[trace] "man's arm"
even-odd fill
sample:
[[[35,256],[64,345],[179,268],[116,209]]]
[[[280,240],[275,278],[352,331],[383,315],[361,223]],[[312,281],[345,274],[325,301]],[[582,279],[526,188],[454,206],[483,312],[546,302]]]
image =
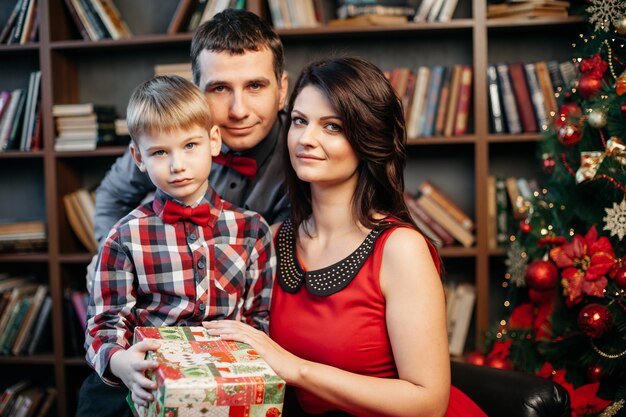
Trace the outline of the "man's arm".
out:
[[[271,299],[274,276],[276,272],[276,259],[272,239],[272,234],[269,227],[265,221],[261,219],[257,238],[251,251],[246,273],[246,287],[244,293],[243,318],[246,323],[268,334],[269,324],[269,308]]]
[[[96,191],[95,210],[95,236],[97,241],[102,241],[117,221],[123,217],[139,205],[147,193],[155,188],[148,176],[140,171],[135,164],[128,149],[123,156],[119,157],[108,172]]]

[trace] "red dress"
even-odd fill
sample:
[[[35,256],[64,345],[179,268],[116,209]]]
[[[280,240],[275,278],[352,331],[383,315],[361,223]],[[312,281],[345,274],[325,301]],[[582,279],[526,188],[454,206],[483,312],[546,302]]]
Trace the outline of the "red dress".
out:
[[[297,258],[294,233],[291,224],[288,220],[281,227],[276,237],[276,244],[278,255],[278,276],[273,295],[270,314],[270,336],[285,349],[303,359],[325,364],[358,374],[383,378],[398,378],[385,320],[385,300],[379,285],[379,274],[385,242],[393,230],[400,226],[392,226],[388,229],[372,231],[358,249],[342,261],[317,271],[306,271]],[[457,389],[452,388],[447,416],[486,416],[474,403]],[[305,390],[296,390],[300,405],[307,413],[316,414],[336,410],[336,406],[327,403]],[[439,262],[434,247],[429,247],[438,268]]]

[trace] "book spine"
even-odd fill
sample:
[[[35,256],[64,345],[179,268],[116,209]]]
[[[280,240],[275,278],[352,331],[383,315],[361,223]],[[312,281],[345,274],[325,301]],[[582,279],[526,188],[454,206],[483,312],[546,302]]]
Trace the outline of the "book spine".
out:
[[[444,73],[442,78],[442,82],[441,89],[438,101],[438,108],[435,121],[434,136],[441,136],[443,135],[449,96],[450,87],[452,72],[452,67],[444,67]]]
[[[554,88],[551,80],[549,71],[546,62],[540,61],[535,64],[536,73],[542,95],[543,96],[547,119],[550,124],[554,121],[558,110],[556,101]]]
[[[490,119],[493,133],[501,134],[505,132],[504,120],[497,77],[497,71],[495,65],[489,65],[488,70],[488,87],[489,93]]]
[[[508,197],[505,182],[505,178],[497,175],[495,180],[496,206],[496,240],[498,246],[503,246],[507,243],[509,236],[509,230],[508,225],[509,221],[508,208]]]
[[[453,133],[456,116],[456,112],[458,105],[459,91],[462,68],[461,64],[453,66],[453,74],[451,79],[450,88],[448,99],[448,107],[446,113],[446,118],[444,126],[444,131],[443,133],[445,137],[451,137]]]
[[[538,127],[540,131],[547,131],[549,127],[549,123],[542,92],[539,83],[536,71],[536,67],[534,63],[528,63],[523,65],[526,74],[526,78],[531,96],[531,100],[535,113]]]
[[[524,132],[537,132],[537,122],[534,113],[533,106],[528,85],[522,63],[513,63],[509,65],[511,81],[522,127]]]
[[[92,4],[91,0],[78,0],[82,6],[86,16],[94,30],[97,35],[96,40],[107,39],[111,38],[111,35],[106,28],[100,17]]]
[[[508,133],[513,134],[521,133],[522,129],[519,117],[519,114],[511,82],[509,71],[509,66],[506,64],[497,64],[496,67],[498,74],[498,80],[500,89],[502,96],[503,107],[508,130]]]
[[[420,136],[421,132],[419,131],[420,125],[420,120],[423,115],[423,111],[427,87],[428,89],[428,83],[430,76],[430,68],[422,66],[417,69],[417,75],[416,84],[413,97],[411,113],[407,122],[407,136],[413,138]]]
[[[422,136],[425,137],[430,137],[433,135],[435,120],[435,116],[437,112],[438,99],[441,87],[443,71],[444,67],[439,65],[434,67],[433,67],[431,71],[430,84],[426,101],[425,117],[422,119],[423,123],[421,128]]]
[[[28,345],[27,352],[30,356],[36,352],[40,351],[44,343],[44,338],[50,334],[49,331],[50,315],[52,304],[52,299],[50,295],[47,295],[43,302],[34,327],[31,338]]]
[[[456,204],[435,186],[427,180],[422,182],[419,188],[420,193],[427,195],[443,209],[447,212],[462,226],[469,231],[473,230],[474,226],[474,223],[470,217]]]
[[[0,33],[0,43],[8,43],[10,39],[11,32],[15,25],[18,16],[22,6],[23,0],[17,0],[5,25]]]
[[[27,15],[27,11],[31,4],[35,0],[22,0],[18,14],[12,32],[11,36],[8,41],[9,44],[19,44],[24,27]]]
[[[426,224],[438,238],[442,242],[442,246],[446,246],[454,244],[455,240],[453,236],[444,228],[439,224],[420,207],[415,201],[416,200],[411,199],[410,201],[407,201],[407,205],[412,215],[417,218],[422,222]]]
[[[456,116],[454,124],[453,134],[456,136],[465,135],[467,131],[469,119],[469,112],[472,93],[473,75],[473,68],[468,65],[464,65],[461,71],[458,102],[456,112]]]
[[[496,177],[490,174],[487,178],[487,245],[489,249],[493,249],[497,248],[497,213],[496,190]]]

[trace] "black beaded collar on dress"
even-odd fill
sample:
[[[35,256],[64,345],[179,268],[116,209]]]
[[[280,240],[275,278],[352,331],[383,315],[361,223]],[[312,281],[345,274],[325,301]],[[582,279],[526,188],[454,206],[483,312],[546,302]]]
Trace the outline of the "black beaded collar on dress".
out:
[[[307,291],[316,296],[326,296],[336,293],[346,287],[355,277],[373,250],[375,242],[384,229],[376,229],[372,230],[358,248],[346,258],[328,267],[313,271],[303,271],[297,260],[295,235],[291,221],[287,219],[280,228],[277,237],[278,270],[277,279],[279,284],[283,290],[292,294],[297,292],[305,280]]]

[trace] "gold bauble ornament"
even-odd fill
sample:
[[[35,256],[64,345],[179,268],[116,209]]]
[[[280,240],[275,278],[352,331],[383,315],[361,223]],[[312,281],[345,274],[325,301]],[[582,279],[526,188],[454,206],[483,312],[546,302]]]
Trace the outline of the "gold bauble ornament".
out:
[[[607,123],[607,115],[605,111],[594,109],[589,114],[587,120],[588,123],[591,127],[599,129],[604,127]]]
[[[622,35],[626,35],[626,14],[623,14],[615,23],[615,29],[618,34]]]

